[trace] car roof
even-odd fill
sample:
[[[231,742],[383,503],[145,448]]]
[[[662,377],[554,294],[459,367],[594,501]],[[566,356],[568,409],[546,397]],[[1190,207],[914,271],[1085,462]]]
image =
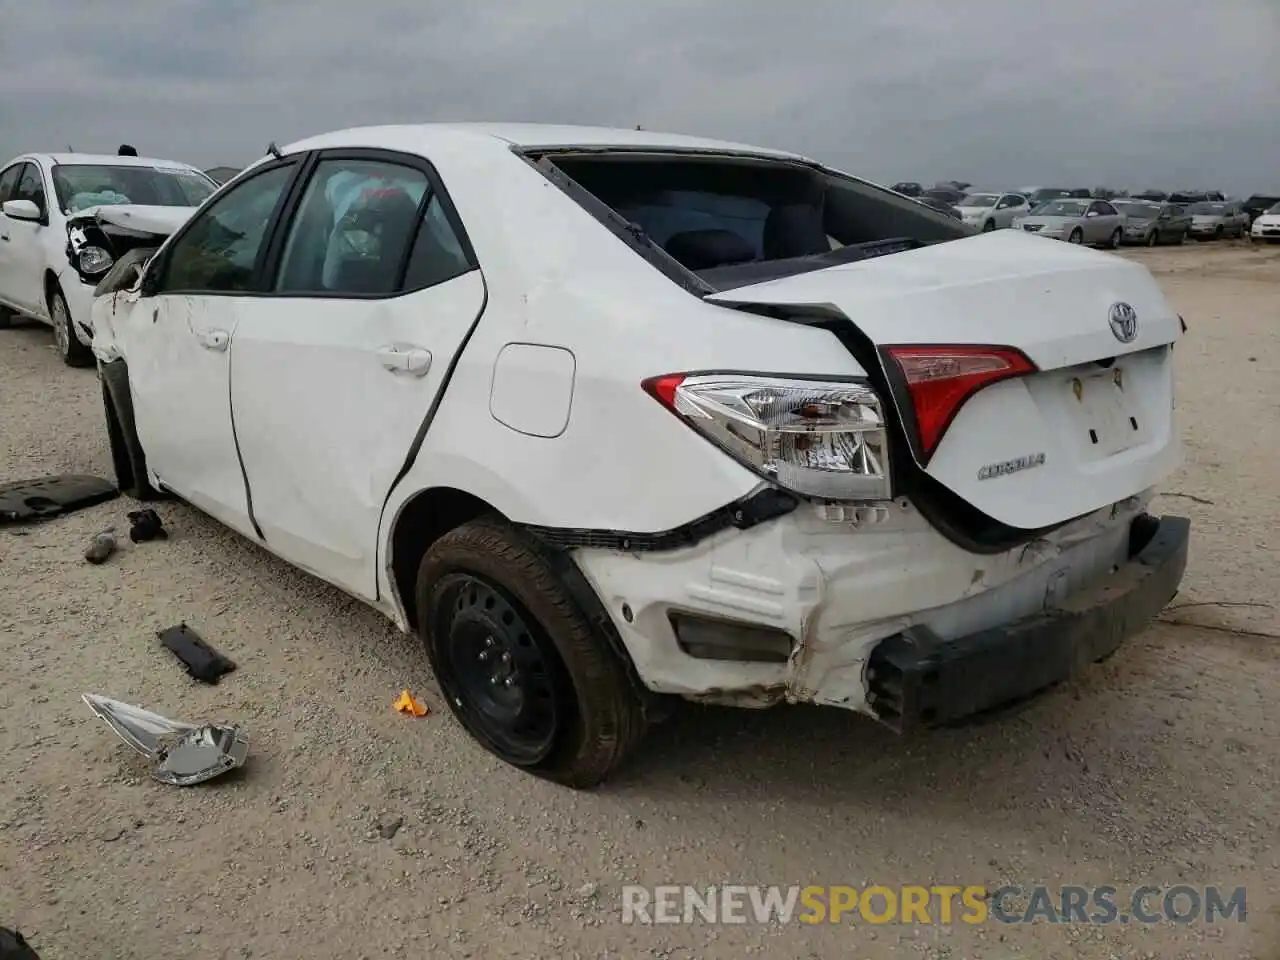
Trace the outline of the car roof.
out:
[[[28,153],[12,159],[11,163],[21,160],[36,160],[55,165],[102,165],[173,168],[178,169],[198,169],[188,164],[164,159],[117,155],[66,152],[62,153]]]
[[[559,149],[577,147],[670,150],[694,150],[731,153],[814,162],[798,154],[728,141],[644,130],[583,126],[524,123],[429,123],[351,128],[323,134],[295,142],[282,149],[283,154],[333,147],[357,147],[391,149],[427,154],[434,148],[457,148],[494,146],[527,149]]]

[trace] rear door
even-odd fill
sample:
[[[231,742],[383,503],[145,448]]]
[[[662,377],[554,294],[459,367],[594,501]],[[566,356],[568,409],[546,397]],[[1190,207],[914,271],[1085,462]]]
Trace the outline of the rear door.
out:
[[[1024,353],[1037,371],[984,386],[958,407],[931,456],[916,461],[931,476],[989,516],[1016,528],[1033,529],[1059,523],[1134,495],[1161,480],[1180,460],[1180,447],[1173,421],[1171,345],[1180,335],[1180,322],[1146,268],[1129,260],[1064,244],[1047,244],[1018,232],[1000,231],[713,294],[707,299],[722,303],[805,306],[834,305],[882,351],[892,346],[1010,346]],[[910,399],[893,398],[901,416],[911,417]],[[887,374],[895,375],[889,359],[882,356]]]
[[[485,288],[462,224],[432,166],[421,158],[380,151],[325,151],[314,161],[297,206],[274,242],[271,293],[242,306],[231,355],[231,397],[236,433],[249,486],[254,521],[271,547],[292,562],[363,598],[376,599],[377,536],[383,505],[416,442],[454,360],[484,306]]]

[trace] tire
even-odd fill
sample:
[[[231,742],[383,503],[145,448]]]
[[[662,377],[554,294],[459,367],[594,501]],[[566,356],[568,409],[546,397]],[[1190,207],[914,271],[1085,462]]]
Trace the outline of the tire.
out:
[[[1145,238],[1144,242],[1146,247],[1156,247],[1159,243],[1159,233],[1157,229],[1153,229]]]
[[[7,329],[11,327],[13,318],[16,314],[9,308],[0,306],[0,329]]]
[[[64,296],[59,288],[55,287],[50,296],[48,304],[57,348],[65,364],[72,367],[82,368],[94,365],[95,359],[90,349],[81,343],[72,327],[71,315]]]
[[[1068,237],[1068,242],[1074,244],[1082,244],[1083,240],[1083,231],[1078,227],[1072,230]]]
[[[1123,237],[1123,231],[1118,227],[1111,235],[1108,242],[1108,249],[1116,250],[1120,247]]]
[[[989,219],[983,224],[982,232],[991,232],[996,229],[995,222]]]
[[[420,565],[416,585],[419,634],[450,710],[472,737],[498,758],[527,772],[576,789],[595,787],[617,768],[640,741],[646,728],[642,703],[622,659],[571,594],[540,544],[498,519],[483,518],[465,524],[444,535],[428,549]]]
[[[1224,238],[1224,229],[1222,225],[1218,225],[1215,229],[1213,236],[1213,240],[1220,241]]]
[[[151,501],[163,499],[163,495],[153,487],[148,478],[145,454],[137,437],[131,410],[123,416],[104,377],[102,381],[102,391],[110,451],[118,489],[124,494],[140,501]]]

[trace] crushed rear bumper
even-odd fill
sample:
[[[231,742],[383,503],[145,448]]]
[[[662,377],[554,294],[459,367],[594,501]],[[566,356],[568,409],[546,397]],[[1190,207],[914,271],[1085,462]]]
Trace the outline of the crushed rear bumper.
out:
[[[946,641],[926,627],[914,626],[882,640],[872,652],[867,665],[868,699],[878,719],[899,732],[946,724],[1014,703],[1079,673],[1081,669],[1112,654],[1126,638],[1141,631],[1176,594],[1186,567],[1191,522],[1184,517],[1136,516],[1130,529],[1129,561],[1099,583],[1068,596],[1041,614]]]

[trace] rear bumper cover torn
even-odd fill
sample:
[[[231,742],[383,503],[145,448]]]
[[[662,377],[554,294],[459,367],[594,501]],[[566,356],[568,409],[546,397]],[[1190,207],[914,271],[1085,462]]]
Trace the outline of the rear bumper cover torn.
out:
[[[947,641],[926,627],[914,626],[882,640],[873,650],[867,665],[868,700],[878,719],[900,732],[946,724],[1009,705],[1078,674],[1083,668],[1114,653],[1126,638],[1141,631],[1175,595],[1186,568],[1191,521],[1170,515],[1158,519],[1146,514],[1136,517],[1130,532],[1130,559],[1096,586],[1073,593],[1042,613]]]

